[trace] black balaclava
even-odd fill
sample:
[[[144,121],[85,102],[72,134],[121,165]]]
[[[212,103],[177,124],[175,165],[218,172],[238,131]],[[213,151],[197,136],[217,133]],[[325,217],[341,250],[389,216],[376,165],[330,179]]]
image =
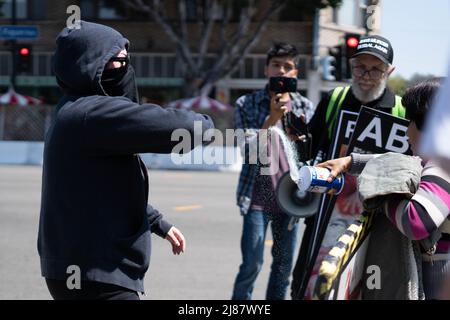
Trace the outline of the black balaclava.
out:
[[[103,71],[101,79],[101,85],[106,94],[110,96],[123,96],[128,98],[134,102],[138,102],[138,93],[135,79],[135,75],[134,68],[130,64],[128,58],[125,63],[119,68],[105,69]]]
[[[80,96],[100,95],[119,96],[123,96],[128,98],[135,102],[138,102],[138,95],[134,71],[128,61],[126,68],[119,68],[115,70],[104,70],[109,61],[120,61],[121,57],[115,57],[117,53],[124,49],[129,50],[130,42],[117,31],[107,26],[90,22],[80,21],[80,28],[65,28],[61,31],[56,40],[56,49],[53,58],[53,69],[59,85],[63,90],[65,94]]]

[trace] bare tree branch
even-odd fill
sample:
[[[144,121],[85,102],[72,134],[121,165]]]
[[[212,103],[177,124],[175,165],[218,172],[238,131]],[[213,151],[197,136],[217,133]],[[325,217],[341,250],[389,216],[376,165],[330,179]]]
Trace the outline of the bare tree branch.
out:
[[[254,33],[248,37],[249,39],[243,46],[235,45],[229,54],[221,57],[223,62],[223,65],[216,64],[206,76],[204,83],[211,83],[213,84],[222,78],[228,76],[237,70],[237,69],[242,63],[246,56],[257,43],[260,37],[267,26],[271,18],[284,8],[288,0],[280,0],[278,1],[273,1],[271,7],[266,12],[256,28]]]
[[[222,52],[227,53],[240,41],[243,36],[247,33],[250,26],[252,17],[256,11],[254,5],[254,0],[249,0],[247,6],[241,10],[240,17],[239,25],[237,30],[234,34],[230,41],[225,41],[223,49],[222,47]]]
[[[190,74],[196,73],[196,69],[192,54],[189,48],[189,45],[187,39],[183,39],[183,36],[179,36],[173,26],[167,20],[165,11],[164,6],[159,0],[152,0],[151,5],[147,5],[141,0],[121,0],[124,4],[137,11],[144,12],[150,15],[154,20],[163,30],[167,34],[171,41],[177,45],[179,54],[180,54],[181,58],[187,66],[186,72]]]
[[[227,1],[225,1],[223,5],[223,12],[219,38],[221,43],[225,43],[226,41],[226,30],[228,26],[230,17],[230,11],[229,2]]]
[[[287,1],[274,1],[271,7],[265,14],[263,18],[262,18],[253,35],[239,51],[231,61],[229,65],[229,70],[224,72],[222,75],[224,77],[228,76],[234,72],[235,72],[243,60],[243,56],[244,58],[258,42],[262,34],[266,28],[272,17],[283,9],[287,3]]]
[[[228,61],[229,56],[237,49],[235,49],[239,44],[239,42],[242,38],[248,31],[251,21],[252,16],[254,13],[254,1],[249,1],[248,7],[241,11],[240,17],[240,21],[238,29],[230,41],[225,42],[225,44],[220,51],[219,56],[215,64],[210,72],[208,72],[209,76],[216,73],[221,69],[225,67]]]
[[[214,19],[212,14],[213,12],[213,8],[217,5],[216,0],[206,0],[206,12],[205,16],[207,17],[206,26],[204,22],[202,25],[201,34],[201,38],[200,42],[198,59],[197,63],[197,67],[200,71],[204,64],[205,56],[207,52],[210,38],[212,29],[214,25]]]
[[[141,0],[121,0],[121,2],[125,5],[127,5],[133,9],[133,10],[147,12],[145,13],[150,13],[151,9],[148,5],[147,5]]]
[[[172,41],[177,42],[180,40],[178,36],[172,26],[165,21],[165,13],[161,7],[159,0],[153,0],[151,6],[147,5],[141,0],[121,0],[122,3],[127,6],[136,11],[143,12],[150,14],[153,19],[159,24],[164,27],[164,31],[168,34]]]
[[[163,29],[172,41],[179,46],[180,50],[179,51],[183,59],[186,63],[190,72],[192,73],[196,70],[194,61],[191,52],[189,48],[189,44],[181,39],[177,34],[172,25],[167,21],[166,16],[164,9],[159,0],[153,0],[153,9],[151,12],[153,18]]]
[[[187,25],[186,20],[187,22],[186,8],[186,4],[185,0],[180,0],[182,1],[178,1],[178,6],[179,18],[180,28],[181,40],[186,43],[188,43],[187,32]]]
[[[230,30],[230,16],[232,0],[207,0],[197,1],[198,24],[199,40],[197,49],[198,55],[196,60],[190,45],[193,45],[189,38],[187,10],[187,4],[185,0],[178,0],[178,18],[175,22],[168,20],[165,10],[164,0],[148,0],[146,5],[143,0],[120,0],[125,4],[135,10],[149,14],[167,35],[170,40],[176,45],[177,57],[182,62],[181,67],[187,91],[191,95],[195,93],[208,94],[218,80],[233,73],[242,63],[245,57],[256,45],[271,19],[284,8],[288,0],[270,0],[270,6],[262,15],[258,15],[258,22],[251,24],[256,12],[260,12],[258,7],[261,2],[254,0],[247,0],[239,3],[245,3],[240,10],[239,23],[233,23],[236,29]],[[206,68],[207,56],[214,26],[219,23],[213,19],[213,7],[220,5],[223,11],[218,35],[219,45],[218,52],[212,68]],[[254,27],[254,31],[250,32],[250,26]],[[202,81],[192,81],[197,79]]]

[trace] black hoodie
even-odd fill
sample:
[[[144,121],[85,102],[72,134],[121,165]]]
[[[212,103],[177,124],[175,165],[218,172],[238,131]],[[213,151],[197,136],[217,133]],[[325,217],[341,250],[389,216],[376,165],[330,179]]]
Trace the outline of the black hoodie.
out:
[[[54,71],[59,83],[65,94],[57,106],[54,120],[46,136],[44,154],[41,207],[38,242],[42,274],[46,278],[64,280],[69,277],[68,268],[73,264],[81,269],[81,279],[119,285],[140,292],[144,291],[143,283],[144,275],[149,265],[151,245],[151,231],[164,238],[172,225],[162,220],[162,215],[148,204],[148,181],[147,170],[137,153],[169,153],[180,141],[171,141],[172,132],[179,128],[187,129],[194,136],[194,121],[199,121],[203,130],[214,127],[209,117],[191,112],[164,108],[151,104],[140,105],[124,97],[111,97],[106,95],[101,84],[101,76],[106,63],[123,48],[127,48],[130,42],[114,29],[101,25],[82,21],[80,29],[64,29],[56,39],[57,47],[54,57]]]

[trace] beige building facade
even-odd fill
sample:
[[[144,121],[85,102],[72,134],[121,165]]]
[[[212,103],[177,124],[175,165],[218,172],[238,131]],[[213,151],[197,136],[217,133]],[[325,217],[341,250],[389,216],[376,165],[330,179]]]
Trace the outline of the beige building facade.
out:
[[[37,39],[17,40],[18,44],[32,44],[33,67],[29,74],[18,74],[16,80],[18,91],[38,97],[50,104],[56,103],[61,93],[57,87],[51,68],[51,58],[55,45],[55,37],[65,25],[70,15],[67,11],[68,6],[77,5],[81,10],[81,19],[105,24],[118,30],[131,41],[132,62],[136,70],[140,94],[147,101],[164,104],[180,97],[180,89],[184,81],[181,76],[175,46],[157,23],[120,5],[121,1],[91,0],[16,0],[17,25],[31,25],[39,27],[39,35]],[[316,44],[318,56],[327,56],[329,48],[342,42],[343,36],[346,32],[361,34],[368,32],[378,33],[380,26],[380,5],[369,8],[372,1],[356,0],[343,0],[342,6],[338,9],[329,8],[320,10],[318,29],[318,37],[314,39],[314,18],[301,13],[295,14],[297,9],[288,7],[268,24],[258,43],[232,76],[219,80],[212,94],[220,100],[232,104],[237,97],[244,93],[264,87],[267,81],[263,72],[268,48],[276,41],[290,42],[297,46],[301,54],[299,77],[299,88],[302,93],[317,100],[321,93],[325,92],[340,84],[334,81],[323,81],[320,76],[321,69],[311,70],[312,55]],[[9,41],[0,39],[0,92],[5,92],[9,84],[12,70],[12,62]],[[12,0],[3,0],[3,5],[0,10],[0,25],[11,25],[10,9]],[[193,18],[188,27],[193,43],[196,43],[197,23]],[[213,56],[219,45],[217,37],[212,36],[209,55]],[[176,1],[168,0],[170,6],[168,11],[169,17],[176,17]],[[367,30],[367,10],[375,11],[370,17],[371,30]],[[269,4],[266,0],[261,0],[260,10]],[[195,1],[187,1],[191,5],[195,5]],[[256,27],[256,23],[252,23],[251,29]]]

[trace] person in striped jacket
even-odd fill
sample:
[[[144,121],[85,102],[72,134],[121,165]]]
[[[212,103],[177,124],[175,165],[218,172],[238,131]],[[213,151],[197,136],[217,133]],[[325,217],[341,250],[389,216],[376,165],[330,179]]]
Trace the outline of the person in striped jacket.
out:
[[[400,232],[411,240],[422,241],[435,237],[436,233],[440,234],[436,243],[427,250],[423,249],[422,260],[422,269],[423,285],[426,299],[437,299],[442,298],[443,285],[450,274],[450,175],[439,166],[431,160],[423,158],[423,168],[419,188],[412,198],[407,198],[399,194],[392,194],[386,197],[385,206],[387,216]],[[424,81],[409,88],[402,99],[402,103],[406,108],[406,116],[410,121],[407,133],[412,151],[416,156],[422,129],[433,98],[440,86],[441,80],[436,78]],[[317,165],[331,170],[328,181],[332,181],[340,172],[360,173],[364,168],[365,164],[378,155],[366,155],[353,153],[349,156],[328,161]]]

